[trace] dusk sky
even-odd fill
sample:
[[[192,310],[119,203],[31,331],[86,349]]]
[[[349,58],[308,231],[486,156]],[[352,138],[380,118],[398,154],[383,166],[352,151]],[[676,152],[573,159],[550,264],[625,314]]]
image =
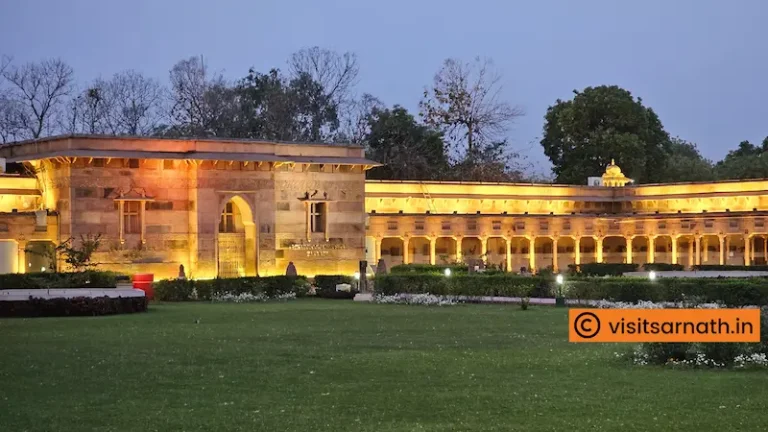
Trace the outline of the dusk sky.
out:
[[[658,113],[668,133],[696,143],[706,157],[718,160],[745,138],[758,144],[768,133],[768,3],[764,0],[740,0],[546,1],[401,1],[373,2],[345,0],[333,2],[299,1],[260,1],[138,0],[128,1],[2,0],[0,11],[0,54],[11,55],[16,63],[58,56],[73,66],[79,83],[131,68],[167,83],[167,72],[178,59],[202,54],[210,68],[233,80],[243,77],[251,66],[263,72],[274,66],[284,68],[287,57],[300,48],[314,45],[358,54],[361,71],[357,92],[370,92],[388,104],[401,104],[416,114],[422,92],[447,56],[470,60],[477,56],[492,57],[503,78],[505,100],[527,112],[509,133],[510,141],[536,165],[536,171],[548,171],[548,162],[538,144],[546,108],[560,98],[572,98],[572,90],[594,85],[615,84],[630,90]]]

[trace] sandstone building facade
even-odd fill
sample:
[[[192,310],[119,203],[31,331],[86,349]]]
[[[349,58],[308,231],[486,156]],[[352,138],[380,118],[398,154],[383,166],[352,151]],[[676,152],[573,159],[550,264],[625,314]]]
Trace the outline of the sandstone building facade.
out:
[[[45,264],[28,251],[32,247],[48,247],[70,238],[101,234],[101,248],[94,258],[101,268],[127,273],[152,272],[157,278],[176,277],[182,264],[188,276],[200,278],[282,274],[291,261],[303,275],[353,273],[364,253],[365,220],[364,205],[364,172],[377,164],[364,158],[363,148],[351,146],[273,143],[227,140],[183,140],[89,136],[69,136],[13,144],[0,148],[0,157],[24,165],[26,175],[1,177],[1,182],[0,247],[4,269],[15,268],[19,271],[40,271]]]
[[[189,277],[201,278],[282,274],[292,261],[300,274],[352,274],[363,258],[374,264],[381,258],[390,266],[402,263],[444,263],[480,259],[510,271],[545,269],[563,270],[569,265],[589,262],[676,263],[691,266],[698,264],[764,264],[768,255],[768,180],[634,185],[613,162],[601,177],[591,177],[587,185],[511,184],[447,182],[365,181],[365,171],[379,164],[365,158],[362,147],[232,140],[207,140],[88,136],[65,136],[0,146],[0,159],[24,165],[20,174],[9,174],[0,168],[0,273],[51,270],[42,252],[69,238],[100,234],[103,242],[95,258],[100,268],[129,273],[154,273],[157,278],[176,277],[181,264]]]

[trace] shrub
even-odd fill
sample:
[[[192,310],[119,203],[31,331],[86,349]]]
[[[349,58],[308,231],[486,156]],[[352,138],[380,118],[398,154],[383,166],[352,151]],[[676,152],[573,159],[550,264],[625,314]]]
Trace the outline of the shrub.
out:
[[[249,294],[254,296],[263,295],[269,298],[277,298],[289,294],[293,294],[297,297],[305,296],[311,286],[305,277],[297,276],[273,276],[268,277],[219,278],[210,280],[183,280],[173,279],[155,282],[153,286],[157,300],[164,301],[173,301],[208,300],[226,295],[237,296],[243,294]]]
[[[85,271],[81,272],[57,273],[42,273],[4,274],[0,275],[0,286],[3,289],[42,289],[65,288],[114,288],[116,285],[117,274],[112,272],[94,271]]]
[[[336,291],[335,287],[332,289],[327,288],[321,289],[316,290],[316,297],[320,298],[331,299],[354,299],[355,295],[358,294],[358,290],[344,291]]]
[[[624,273],[637,271],[639,264],[607,263],[587,263],[578,265],[572,264],[568,266],[571,273],[574,273],[591,276],[620,276]]]
[[[684,270],[684,266],[681,264],[656,263],[655,263],[647,263],[642,266],[645,271],[680,271]]]
[[[341,284],[347,284],[354,285],[354,281],[351,276],[343,275],[318,275],[314,277],[314,282],[318,289],[319,290],[336,291],[336,285]]]
[[[85,297],[44,299],[31,297],[28,301],[0,301],[0,317],[48,317],[71,316],[92,316],[142,312],[146,312],[148,301],[146,297],[135,297],[121,298],[99,297],[93,298]]]

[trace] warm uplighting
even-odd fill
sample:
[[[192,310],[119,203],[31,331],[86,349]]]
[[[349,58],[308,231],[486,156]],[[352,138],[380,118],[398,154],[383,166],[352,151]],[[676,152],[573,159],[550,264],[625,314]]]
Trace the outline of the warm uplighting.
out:
[[[562,274],[558,274],[556,277],[556,283],[560,285],[562,285],[564,282],[564,278]]]
[[[451,276],[451,270],[448,268],[447,267],[444,271],[444,275],[447,277]]]
[[[657,276],[655,271],[650,271],[648,276],[651,281],[655,280]]]
[[[46,271],[46,267],[41,267],[41,272],[45,272]]]

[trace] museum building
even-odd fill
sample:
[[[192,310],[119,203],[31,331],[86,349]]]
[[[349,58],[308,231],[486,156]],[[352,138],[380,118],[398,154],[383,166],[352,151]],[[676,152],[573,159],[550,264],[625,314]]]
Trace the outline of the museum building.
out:
[[[568,265],[591,262],[709,264],[764,264],[768,256],[766,218],[768,210],[768,180],[634,185],[612,161],[601,177],[585,177],[585,185],[393,181],[365,180],[365,172],[381,164],[365,158],[362,146],[205,139],[176,139],[74,135],[13,143],[0,148],[0,273],[50,271],[42,252],[67,239],[101,235],[101,247],[94,257],[100,268],[129,273],[154,273],[156,278],[176,277],[182,264],[188,277],[201,278],[283,274],[290,261],[302,275],[355,273],[360,259],[391,266],[403,263],[443,264],[477,259],[510,271],[545,269],[564,270]],[[6,163],[23,167],[14,174],[6,173]]]

